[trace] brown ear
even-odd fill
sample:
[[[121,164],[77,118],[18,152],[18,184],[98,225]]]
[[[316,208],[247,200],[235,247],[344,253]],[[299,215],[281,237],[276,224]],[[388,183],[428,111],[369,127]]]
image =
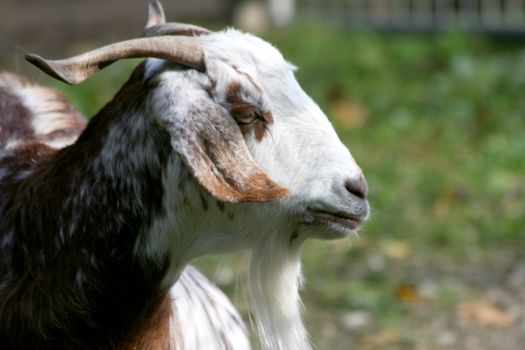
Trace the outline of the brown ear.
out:
[[[179,154],[187,167],[199,183],[209,192],[219,200],[230,202],[263,201],[269,201],[281,198],[289,194],[288,190],[280,186],[270,179],[268,175],[258,167],[250,153],[238,126],[226,109],[216,103],[204,92],[194,99],[191,104],[181,103],[170,112],[174,114],[162,118],[172,138],[172,145]]]

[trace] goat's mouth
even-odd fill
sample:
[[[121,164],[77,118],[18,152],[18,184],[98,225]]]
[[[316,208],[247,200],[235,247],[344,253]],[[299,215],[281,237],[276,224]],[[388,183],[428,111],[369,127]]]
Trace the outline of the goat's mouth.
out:
[[[304,214],[304,224],[309,225],[320,225],[329,229],[336,236],[343,237],[356,230],[361,227],[364,221],[364,218],[358,215],[347,212],[338,211],[336,212],[329,212],[329,211],[307,208]]]

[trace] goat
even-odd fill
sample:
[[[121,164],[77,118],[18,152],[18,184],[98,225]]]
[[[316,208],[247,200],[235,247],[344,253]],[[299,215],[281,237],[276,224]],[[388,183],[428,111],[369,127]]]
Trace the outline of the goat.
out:
[[[164,23],[159,2],[149,2],[153,13],[144,37],[116,43],[65,60],[51,61],[32,54],[25,57],[49,75],[71,84],[79,83],[114,61],[132,57],[146,57],[112,100],[91,119],[80,135],[71,145],[56,150],[37,139],[10,147],[0,159],[0,349],[48,349],[67,348],[84,349],[171,348],[177,331],[166,307],[170,290],[191,260],[201,255],[245,249],[251,252],[248,292],[263,349],[310,349],[310,344],[300,316],[300,249],[307,238],[330,239],[343,238],[356,231],[368,217],[367,185],[360,168],[337,136],[326,116],[297,83],[292,67],[273,46],[254,36],[230,29],[215,33],[199,27]]]
[[[73,143],[85,126],[86,119],[55,90],[35,85],[20,77],[7,73],[0,73],[0,154],[8,152],[13,148],[18,147],[25,143],[39,142],[54,148],[61,148]],[[250,349],[245,326],[240,316],[226,296],[193,267],[186,267],[176,283],[170,290],[170,317],[178,330],[171,344],[180,347],[184,344],[188,349]]]

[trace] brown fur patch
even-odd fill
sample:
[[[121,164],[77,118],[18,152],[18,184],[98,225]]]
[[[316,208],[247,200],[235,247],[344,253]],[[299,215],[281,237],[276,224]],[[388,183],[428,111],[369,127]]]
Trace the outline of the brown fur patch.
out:
[[[238,140],[239,143],[235,149],[225,141],[226,137],[216,140],[202,139],[202,149],[194,149],[192,157],[199,154],[201,161],[192,165],[195,167],[194,172],[200,183],[213,195],[217,198],[225,201],[236,202],[240,202],[269,201],[284,197],[289,194],[288,190],[280,186],[270,179],[267,174],[258,168],[246,149],[242,139]],[[209,133],[205,136],[210,137],[212,133]]]
[[[167,295],[160,298],[158,302],[154,304],[148,312],[137,322],[137,326],[131,341],[119,348],[119,350],[166,350],[171,349],[170,344],[170,320],[172,317],[172,305],[170,297]],[[177,339],[175,343],[179,344],[182,339]]]
[[[0,148],[10,141],[19,143],[40,142],[47,144],[69,144],[73,142],[85,127],[86,121],[82,115],[66,101],[63,95],[53,89],[34,85],[25,79],[9,73],[0,73]]]
[[[9,74],[10,81],[5,82],[5,75],[3,73],[0,77],[1,82],[7,84],[5,85],[0,85],[0,148],[4,148],[10,141],[25,141],[34,138],[34,133],[31,124],[31,113],[23,104],[19,97],[11,90],[15,85],[6,85],[17,81]]]
[[[184,110],[175,110],[174,113],[184,113],[183,117],[176,115],[165,118],[165,126],[173,139],[177,140],[176,149],[188,169],[198,182],[202,186],[218,200],[229,202],[258,201],[268,201],[277,199],[288,195],[288,191],[274,182],[258,167],[250,153],[237,123],[207,95],[201,94],[196,94],[197,98]],[[241,100],[240,85],[236,83],[230,88],[229,99],[235,114],[246,110],[256,111],[255,107]],[[271,121],[271,114],[257,112],[257,119],[266,118],[266,122]],[[264,133],[263,127],[256,133],[261,139]],[[191,121],[191,125],[179,122],[181,119]],[[177,104],[176,98],[171,102]],[[197,85],[194,89],[201,89]]]
[[[232,82],[229,86],[228,92],[226,97],[227,101],[230,105],[230,112],[234,117],[238,123],[243,134],[254,132],[257,140],[260,142],[265,135],[267,125],[273,123],[273,118],[270,112],[261,110],[257,107],[245,101],[241,98],[242,85],[238,82]],[[243,122],[243,120],[249,120],[249,122]]]

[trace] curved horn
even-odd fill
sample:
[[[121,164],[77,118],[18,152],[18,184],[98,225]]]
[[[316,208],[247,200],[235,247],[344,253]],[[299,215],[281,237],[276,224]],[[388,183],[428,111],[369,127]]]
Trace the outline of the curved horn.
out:
[[[182,23],[166,23],[164,11],[162,6],[159,0],[150,0],[148,7],[148,19],[143,36],[146,37],[151,37],[169,35],[193,36],[213,33],[211,31],[205,28],[194,25]]]
[[[205,71],[204,58],[204,53],[199,38],[193,37],[185,37],[161,36],[160,37],[140,38],[111,44],[77,56],[62,60],[46,60],[39,56],[34,54],[25,55],[26,60],[33,64],[49,75],[64,82],[72,85],[77,84],[89,78],[97,72],[117,60],[131,58],[138,58],[155,57],[175,62],[201,71]]]
[[[154,26],[166,23],[166,21],[164,11],[162,6],[159,0],[150,0],[148,7],[148,20],[146,25],[146,29]]]

